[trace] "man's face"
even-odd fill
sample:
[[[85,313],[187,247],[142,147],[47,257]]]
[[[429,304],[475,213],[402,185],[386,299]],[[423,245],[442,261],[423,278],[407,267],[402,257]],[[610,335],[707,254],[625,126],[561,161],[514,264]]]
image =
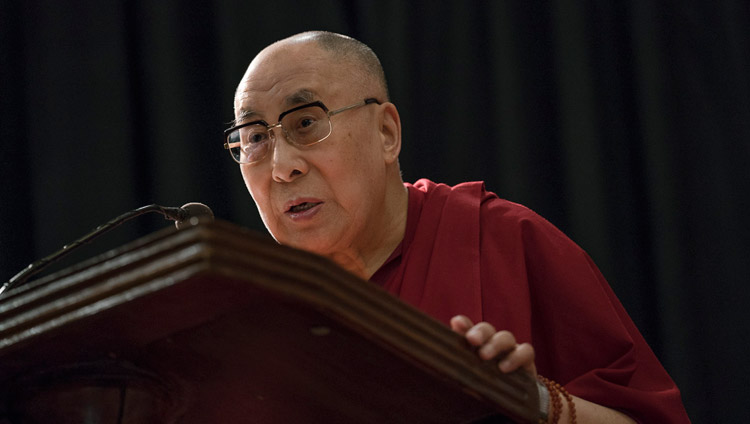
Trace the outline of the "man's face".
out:
[[[278,242],[325,255],[332,255],[339,252],[364,249],[378,238],[377,231],[382,228],[385,204],[385,162],[379,128],[379,105],[367,105],[331,117],[333,130],[328,138],[314,146],[300,147],[289,144],[280,128],[275,129],[275,146],[261,162],[241,165],[243,178],[258,208],[265,225]],[[330,111],[353,104],[373,95],[357,95],[357,79],[351,67],[337,63],[311,42],[270,47],[255,59],[240,83],[235,101],[235,116],[253,111],[241,121],[264,120],[270,125],[275,124],[281,112],[311,101],[322,101]]]

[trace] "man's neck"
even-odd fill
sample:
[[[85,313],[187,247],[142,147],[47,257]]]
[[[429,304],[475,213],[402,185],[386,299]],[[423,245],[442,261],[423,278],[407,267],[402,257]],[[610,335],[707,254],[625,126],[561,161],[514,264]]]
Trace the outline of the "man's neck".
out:
[[[386,196],[388,205],[381,224],[384,231],[378,233],[382,235],[381,239],[371,242],[369,251],[363,252],[339,252],[328,256],[341,267],[364,279],[368,279],[383,265],[403,239],[406,228],[408,201],[408,190],[400,181],[398,186],[392,185]]]

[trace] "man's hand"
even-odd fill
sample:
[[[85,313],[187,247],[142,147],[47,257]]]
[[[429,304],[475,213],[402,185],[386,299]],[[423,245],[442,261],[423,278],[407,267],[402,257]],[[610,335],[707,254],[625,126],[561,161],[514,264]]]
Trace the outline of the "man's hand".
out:
[[[537,375],[535,363],[535,355],[533,347],[529,343],[517,344],[514,335],[507,331],[497,331],[491,324],[484,322],[474,325],[471,320],[464,316],[458,315],[451,319],[450,323],[452,330],[464,336],[471,345],[477,347],[480,358],[487,360],[500,357],[499,367],[502,372],[507,373],[520,368],[524,369],[536,379]],[[572,397],[576,407],[577,422],[581,424],[587,423],[634,424],[633,420],[622,413],[577,397]],[[567,402],[562,403],[559,423],[568,422],[570,412]]]
[[[518,344],[513,334],[507,331],[497,331],[490,323],[482,322],[474,325],[470,319],[462,315],[457,315],[451,319],[450,323],[452,330],[464,336],[470,344],[477,347],[480,358],[487,360],[495,358],[502,358],[498,365],[501,372],[508,373],[520,368],[524,369],[536,379],[537,373],[534,360],[535,356],[533,347],[529,343]]]

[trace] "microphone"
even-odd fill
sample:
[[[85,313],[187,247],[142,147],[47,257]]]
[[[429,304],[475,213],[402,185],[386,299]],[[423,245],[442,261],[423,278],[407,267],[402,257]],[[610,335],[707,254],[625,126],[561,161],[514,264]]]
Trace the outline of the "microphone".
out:
[[[178,219],[175,219],[175,225],[177,229],[181,229],[196,225],[203,221],[213,221],[214,215],[211,209],[205,204],[196,202],[192,202],[184,205],[178,209]]]
[[[154,212],[162,214],[166,219],[175,221],[175,226],[179,229],[190,227],[204,221],[213,221],[214,215],[210,208],[203,203],[192,202],[179,207],[165,207],[154,204],[142,207],[125,213],[98,227],[54,253],[31,264],[2,285],[0,289],[0,295],[7,290],[24,283],[32,276],[77,248],[90,242],[95,238],[136,217],[144,214]]]

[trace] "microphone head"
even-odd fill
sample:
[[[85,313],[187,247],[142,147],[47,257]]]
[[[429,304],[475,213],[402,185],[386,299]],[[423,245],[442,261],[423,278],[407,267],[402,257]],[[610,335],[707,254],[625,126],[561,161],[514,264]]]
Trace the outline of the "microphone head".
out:
[[[175,221],[175,225],[177,229],[185,228],[199,224],[200,222],[213,221],[214,215],[211,209],[207,205],[196,202],[192,202],[184,205],[180,208],[180,219]]]

